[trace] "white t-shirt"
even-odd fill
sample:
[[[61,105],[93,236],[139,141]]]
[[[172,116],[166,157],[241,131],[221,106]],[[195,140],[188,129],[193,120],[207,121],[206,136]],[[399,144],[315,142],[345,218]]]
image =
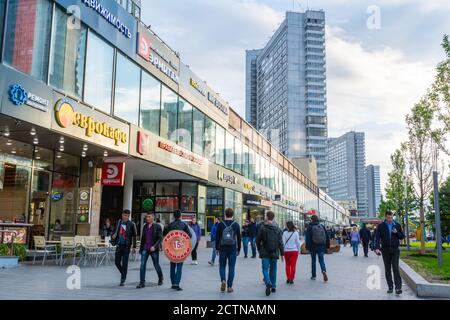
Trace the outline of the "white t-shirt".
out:
[[[283,235],[284,251],[299,251],[300,249],[300,244],[299,233],[296,231],[293,232],[285,231],[284,230]]]

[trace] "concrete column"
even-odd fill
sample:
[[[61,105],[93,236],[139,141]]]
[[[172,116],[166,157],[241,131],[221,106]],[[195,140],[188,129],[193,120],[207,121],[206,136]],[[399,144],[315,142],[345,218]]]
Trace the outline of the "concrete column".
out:
[[[133,189],[134,173],[131,171],[127,171],[126,169],[125,175],[125,179],[123,197],[123,208],[124,210],[129,209],[127,210],[132,210],[133,196]]]

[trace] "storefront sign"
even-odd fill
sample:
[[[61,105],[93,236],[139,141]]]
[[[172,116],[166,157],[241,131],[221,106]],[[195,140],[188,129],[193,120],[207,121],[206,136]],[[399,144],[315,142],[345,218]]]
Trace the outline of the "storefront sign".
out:
[[[217,178],[221,181],[223,181],[227,183],[233,184],[237,184],[238,182],[237,178],[236,177],[225,173],[221,171],[217,171]]]
[[[9,88],[8,93],[9,99],[13,104],[18,106],[27,105],[44,112],[48,112],[48,107],[50,103],[47,99],[40,97],[33,93],[26,91],[22,85],[18,84],[12,84]]]
[[[206,90],[201,87],[200,83],[192,78],[191,77],[189,82],[191,86],[192,87],[203,96],[206,97]]]
[[[59,126],[63,128],[67,128],[73,125],[83,129],[85,129],[85,134],[87,137],[91,137],[95,134],[100,135],[113,140],[116,146],[127,143],[128,137],[128,133],[125,132],[118,128],[111,127],[108,123],[95,120],[93,116],[88,116],[74,110],[74,102],[71,100],[66,98],[62,98],[55,104],[55,119]]]
[[[250,183],[246,182],[248,183],[244,183],[244,189],[251,191],[255,191],[256,189],[254,185]]]
[[[92,200],[92,189],[90,188],[81,188],[79,189],[78,198],[78,203],[77,220],[77,224],[85,224],[90,223],[90,216]]]
[[[124,184],[125,168],[125,163],[104,163],[102,169],[102,185],[105,186],[123,186]]]
[[[171,153],[177,155],[194,163],[196,163],[200,165],[203,165],[203,159],[202,159],[198,157],[194,154],[190,152],[184,150],[180,148],[161,141],[157,144],[159,148]]]
[[[229,112],[229,110],[227,106],[223,104],[210,92],[208,92],[208,96],[207,97],[209,102],[210,102],[219,110],[223,113],[228,116]]]
[[[189,236],[186,232],[177,230],[173,230],[166,235],[163,240],[163,251],[166,256],[171,262],[178,263],[183,262],[190,256],[192,249],[192,244],[191,240]]]
[[[179,83],[179,77],[177,73],[171,68],[176,69],[172,63],[164,61],[166,60],[159,55],[157,55],[153,50],[152,45],[149,37],[145,36],[142,32],[139,32],[138,37],[138,54],[144,59],[152,64],[158,69],[174,81],[174,82]]]
[[[132,38],[132,35],[129,28],[126,26],[124,24],[120,19],[103,6],[101,2],[97,0],[83,0],[84,4],[89,7],[95,11],[108,22],[112,25],[118,30],[126,37],[130,39]]]
[[[272,206],[272,202],[269,200],[264,199],[261,197],[257,195],[243,194],[243,201],[244,205],[249,206],[260,207],[269,208],[269,210]]]
[[[148,148],[149,136],[146,134],[140,131],[138,132],[137,151],[140,155],[146,155],[147,153]]]

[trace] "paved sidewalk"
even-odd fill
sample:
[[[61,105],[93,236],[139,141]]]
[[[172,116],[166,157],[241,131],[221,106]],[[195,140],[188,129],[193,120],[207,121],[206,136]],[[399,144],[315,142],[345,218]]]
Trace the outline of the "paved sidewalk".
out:
[[[23,265],[16,269],[0,270],[0,299],[109,299],[204,300],[230,300],[234,299],[251,300],[281,299],[292,300],[316,300],[338,299],[353,300],[364,299],[375,300],[390,299],[395,300],[418,299],[409,287],[404,283],[402,296],[387,295],[382,258],[370,253],[369,258],[353,257],[351,248],[342,248],[340,253],[325,256],[330,282],[324,283],[320,275],[315,282],[310,279],[310,257],[302,255],[299,259],[295,286],[287,285],[283,264],[278,263],[278,290],[268,298],[264,295],[265,288],[262,279],[260,259],[244,259],[242,255],[238,257],[236,275],[234,288],[235,292],[231,294],[219,292],[219,281],[218,266],[211,267],[208,263],[210,249],[200,249],[198,266],[190,265],[190,260],[185,264],[181,285],[185,291],[175,293],[170,287],[169,264],[166,258],[161,256],[161,263],[165,279],[163,287],[156,286],[157,279],[150,258],[148,264],[147,287],[139,290],[135,289],[139,279],[139,261],[130,262],[126,287],[118,287],[120,275],[115,267],[110,265],[98,268],[81,267],[81,290],[67,290],[66,281],[70,275],[66,273],[66,267],[57,267],[49,261],[45,267],[38,265]],[[369,276],[367,269],[370,265],[378,266],[381,271],[381,289],[368,290],[366,283]]]

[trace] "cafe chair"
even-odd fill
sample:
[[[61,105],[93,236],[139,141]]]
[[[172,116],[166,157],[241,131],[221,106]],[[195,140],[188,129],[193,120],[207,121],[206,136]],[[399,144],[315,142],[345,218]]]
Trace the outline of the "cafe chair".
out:
[[[56,257],[55,258],[56,265],[58,262],[58,255],[57,248],[56,244],[52,244],[50,245],[46,244],[46,241],[44,236],[33,236],[34,246],[33,266],[35,263],[36,257],[39,253],[39,255],[43,255],[42,265],[45,265],[45,262],[48,255]]]
[[[72,256],[73,261],[72,262],[73,265],[75,265],[76,258],[77,254],[81,252],[81,251],[77,246],[75,242],[75,237],[61,237],[61,244],[60,263],[61,267],[65,262],[67,257]]]
[[[86,237],[84,241],[83,248],[84,246],[84,265],[86,266],[88,259],[96,267],[102,263],[106,255],[106,251],[99,247],[96,237]],[[102,257],[100,264],[98,262],[99,257]]]

